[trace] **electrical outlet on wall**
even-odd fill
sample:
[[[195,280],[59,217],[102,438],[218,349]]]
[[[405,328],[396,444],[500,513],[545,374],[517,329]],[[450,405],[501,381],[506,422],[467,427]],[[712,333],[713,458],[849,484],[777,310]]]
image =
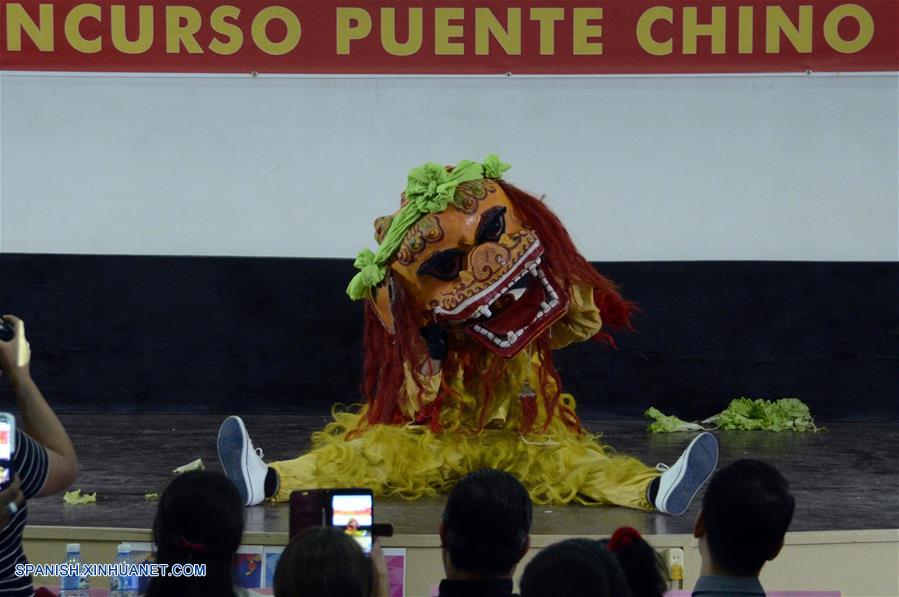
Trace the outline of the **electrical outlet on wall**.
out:
[[[671,588],[682,588],[684,573],[684,551],[680,548],[670,548],[665,550],[664,554],[669,576]]]

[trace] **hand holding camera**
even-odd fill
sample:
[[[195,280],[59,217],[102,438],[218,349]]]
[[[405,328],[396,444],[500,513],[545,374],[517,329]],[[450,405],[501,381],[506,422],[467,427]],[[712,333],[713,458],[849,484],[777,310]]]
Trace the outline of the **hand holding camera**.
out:
[[[4,315],[1,320],[0,329],[0,369],[12,376],[23,372],[27,374],[30,360],[30,347],[25,334],[24,321],[12,315]]]
[[[13,339],[14,335],[14,331],[12,326],[4,320],[0,319],[0,341],[7,342]]]

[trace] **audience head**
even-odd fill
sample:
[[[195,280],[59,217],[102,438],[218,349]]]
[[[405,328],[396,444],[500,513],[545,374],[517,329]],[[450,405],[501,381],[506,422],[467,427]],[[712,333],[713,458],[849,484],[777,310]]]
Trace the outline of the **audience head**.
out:
[[[634,529],[630,527],[621,527],[614,532],[610,539],[600,541],[600,544],[606,546],[615,556],[623,571],[633,597],[661,597],[668,590],[668,576],[665,564],[660,554]]]
[[[149,597],[174,595],[191,596],[233,596],[232,559],[241,542],[244,524],[244,505],[233,483],[223,474],[210,471],[190,471],[177,476],[162,493],[153,526],[153,536],[157,551],[157,561],[164,564],[189,563],[206,564],[206,577],[153,577],[148,592]]]
[[[341,530],[331,527],[312,527],[297,536],[285,549],[278,563],[274,583],[274,593],[276,597],[368,597],[373,594],[375,584],[372,564],[357,542]]]
[[[515,477],[503,471],[492,469],[483,469],[466,475],[455,486],[448,498],[441,527],[441,535],[447,579],[484,579],[509,577],[529,547],[529,535],[532,518],[532,505],[527,491]]]
[[[703,499],[701,511],[695,525],[694,534],[705,545],[703,556],[711,559],[710,563],[717,574],[736,576],[757,576],[766,561],[774,559],[780,551],[794,512],[794,499],[789,490],[788,482],[773,466],[757,460],[743,459],[721,469],[712,477]]]
[[[550,546],[540,551],[526,567],[520,581],[521,597],[630,597],[631,593],[621,567],[616,558],[607,548],[597,541],[585,539],[568,539]]]

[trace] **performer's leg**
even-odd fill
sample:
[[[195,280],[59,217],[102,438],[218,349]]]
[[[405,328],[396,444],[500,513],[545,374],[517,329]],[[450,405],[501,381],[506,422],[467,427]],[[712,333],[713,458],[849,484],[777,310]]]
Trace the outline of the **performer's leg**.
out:
[[[648,467],[636,459],[625,456],[612,456],[606,459],[599,459],[591,469],[580,493],[591,501],[645,510],[655,509],[666,514],[681,515],[686,511],[698,491],[714,472],[718,457],[718,443],[711,433],[703,433],[695,437],[672,467],[661,465],[655,469]]]
[[[309,453],[292,460],[275,462],[269,465],[269,471],[276,480],[276,484],[271,489],[270,494],[267,486],[267,496],[276,502],[288,501],[291,491],[299,489],[311,489],[317,486],[314,474],[315,470],[316,453]]]
[[[579,492],[582,497],[593,503],[613,505],[643,510],[651,510],[655,509],[649,490],[650,486],[661,474],[657,469],[648,466],[634,458],[622,455],[616,455],[595,460],[590,469]]]

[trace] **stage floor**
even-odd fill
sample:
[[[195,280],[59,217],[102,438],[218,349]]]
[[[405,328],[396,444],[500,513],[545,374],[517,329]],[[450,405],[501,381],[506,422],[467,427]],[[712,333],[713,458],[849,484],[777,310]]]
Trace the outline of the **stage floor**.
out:
[[[137,415],[133,416],[73,415],[61,417],[75,444],[81,467],[75,487],[87,493],[97,492],[97,504],[74,506],[64,504],[61,496],[31,500],[29,504],[29,525],[150,529],[157,502],[144,499],[147,492],[162,492],[176,467],[201,457],[208,468],[220,470],[215,448],[216,434],[222,415]],[[816,434],[749,432],[717,432],[721,447],[720,466],[744,457],[758,458],[776,465],[790,482],[798,504],[791,531],[899,529],[899,437],[895,423],[824,421],[828,431]],[[645,534],[689,534],[699,505],[698,498],[682,518],[613,507],[535,507],[533,534],[538,535],[603,535],[622,525],[633,526]],[[587,428],[603,433],[606,443],[649,464],[673,462],[694,434],[651,434],[645,431],[645,421],[585,420]],[[264,449],[267,461],[296,457],[308,447],[310,433],[325,424],[327,416],[245,416],[245,421],[255,444]],[[392,523],[398,535],[435,534],[445,497],[408,502],[401,500],[376,500],[376,516],[380,521]],[[287,533],[287,505],[266,505],[247,509],[247,533]]]

